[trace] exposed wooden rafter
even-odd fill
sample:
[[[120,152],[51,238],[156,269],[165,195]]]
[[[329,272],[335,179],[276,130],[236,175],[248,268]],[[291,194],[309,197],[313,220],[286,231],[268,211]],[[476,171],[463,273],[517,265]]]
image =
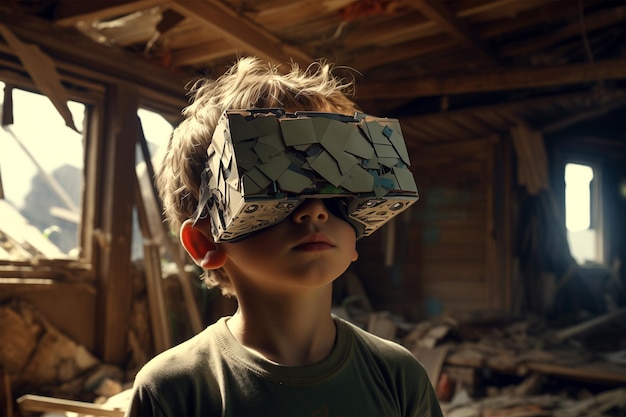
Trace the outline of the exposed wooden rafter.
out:
[[[235,48],[233,46],[222,43],[213,42],[209,43],[203,43],[201,44],[179,49],[173,53],[173,66],[194,65],[205,61],[225,58],[233,53]]]
[[[428,0],[410,0],[407,2],[417,9],[429,19],[435,22],[460,43],[474,50],[487,60],[494,66],[499,66],[499,58],[473,31],[452,13],[448,10],[444,4],[438,1]]]
[[[425,78],[417,80],[394,82],[361,84],[357,92],[359,99],[385,98],[390,99],[433,96],[454,94],[488,92],[506,90],[563,85],[597,81],[607,79],[626,79],[626,60],[613,60],[589,64],[578,64],[541,68],[519,68],[512,70],[486,74],[445,78]]]
[[[60,1],[55,11],[55,23],[60,26],[70,27],[81,21],[88,22],[98,20],[105,20],[143,10],[162,4],[164,0],[91,0],[89,1]]]
[[[241,52],[245,52],[279,64],[287,62],[291,59],[306,69],[313,59],[303,52],[294,47],[283,42],[279,38],[268,32],[244,17],[238,14],[218,0],[198,1],[172,0],[166,4],[178,13],[185,15],[192,15],[204,25],[213,30],[219,31],[224,37],[236,47],[241,48]]]

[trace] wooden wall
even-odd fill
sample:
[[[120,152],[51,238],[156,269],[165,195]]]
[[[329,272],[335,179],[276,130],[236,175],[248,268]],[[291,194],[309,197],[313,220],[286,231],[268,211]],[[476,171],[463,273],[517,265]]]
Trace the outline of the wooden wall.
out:
[[[360,258],[352,267],[361,280],[376,310],[388,310],[414,320],[439,314],[444,311],[460,311],[502,309],[508,306],[506,260],[511,259],[506,253],[510,236],[507,232],[511,215],[506,215],[510,183],[503,181],[508,165],[502,163],[507,154],[497,139],[486,139],[468,142],[431,145],[413,152],[411,168],[415,175],[421,199],[391,225],[386,225],[382,231],[358,243]],[[390,244],[395,247],[392,259],[389,251]],[[494,201],[494,192],[499,197]]]

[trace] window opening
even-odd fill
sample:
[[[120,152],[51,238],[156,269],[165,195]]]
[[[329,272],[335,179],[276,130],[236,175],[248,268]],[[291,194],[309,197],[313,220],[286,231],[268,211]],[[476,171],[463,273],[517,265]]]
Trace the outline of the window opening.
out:
[[[139,108],[137,113],[139,117],[150,155],[153,168],[156,171],[160,165],[162,157],[174,128],[160,113],[143,108]],[[150,182],[154,180],[148,173],[142,150],[138,143],[136,154],[136,171],[138,176],[142,194],[151,222],[151,232],[155,236],[157,241],[161,239],[162,232],[161,217],[161,213],[154,198]],[[133,234],[131,254],[133,261],[144,257],[142,238],[136,211],[136,208],[133,213]]]
[[[170,137],[174,128],[162,115],[156,112],[142,108],[138,108],[138,113],[142,126],[143,132],[147,142],[151,154],[153,158],[158,158],[157,154],[166,149]],[[138,154],[138,162],[143,161],[140,151]]]
[[[579,265],[603,263],[600,240],[601,236],[600,222],[597,217],[600,212],[598,205],[597,191],[598,187],[598,176],[592,166],[568,162],[565,166],[565,215],[567,234],[571,254]]]
[[[29,259],[39,256],[50,258],[76,258],[79,253],[79,231],[81,215],[81,195],[83,187],[84,152],[83,135],[66,126],[62,117],[46,96],[13,87],[12,92],[14,122],[0,129],[0,168],[4,195],[0,203],[0,259]],[[69,100],[68,105],[77,126],[82,126],[85,116],[86,104]],[[0,89],[4,90],[5,84],[0,81]]]

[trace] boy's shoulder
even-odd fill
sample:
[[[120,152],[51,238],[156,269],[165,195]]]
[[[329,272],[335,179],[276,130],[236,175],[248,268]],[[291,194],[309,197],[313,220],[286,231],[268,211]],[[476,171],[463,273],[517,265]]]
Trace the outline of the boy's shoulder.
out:
[[[222,324],[220,320],[189,339],[158,354],[142,367],[134,380],[149,384],[158,384],[161,382],[170,382],[178,379],[185,380],[189,379],[189,376],[199,372],[205,371],[198,368],[205,368],[207,364],[206,358],[212,358],[213,352],[221,350],[217,345],[219,338],[214,337],[220,330]]]
[[[442,416],[441,412],[427,372],[416,356],[405,347],[397,343],[372,334],[350,322],[337,318],[338,326],[342,327],[344,332],[351,334],[353,342],[351,347],[354,366],[359,369],[358,378],[368,378],[383,383],[377,385],[385,387],[401,399],[402,409],[401,415]]]
[[[342,318],[334,317],[339,326],[343,327],[344,331],[353,335],[354,344],[353,348],[363,350],[368,354],[383,359],[393,361],[399,361],[403,363],[412,363],[419,364],[415,356],[408,349],[396,342],[375,335]]]

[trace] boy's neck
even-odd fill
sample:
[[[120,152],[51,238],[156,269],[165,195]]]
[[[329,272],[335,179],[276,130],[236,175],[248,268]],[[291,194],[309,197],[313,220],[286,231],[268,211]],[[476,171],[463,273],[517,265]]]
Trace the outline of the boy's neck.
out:
[[[233,317],[228,320],[227,324],[234,337],[246,348],[273,362],[288,366],[303,366],[313,364],[322,360],[330,354],[336,338],[336,328],[330,313],[332,294],[332,285],[297,295],[291,294],[272,295],[252,294],[238,294],[239,309]]]

